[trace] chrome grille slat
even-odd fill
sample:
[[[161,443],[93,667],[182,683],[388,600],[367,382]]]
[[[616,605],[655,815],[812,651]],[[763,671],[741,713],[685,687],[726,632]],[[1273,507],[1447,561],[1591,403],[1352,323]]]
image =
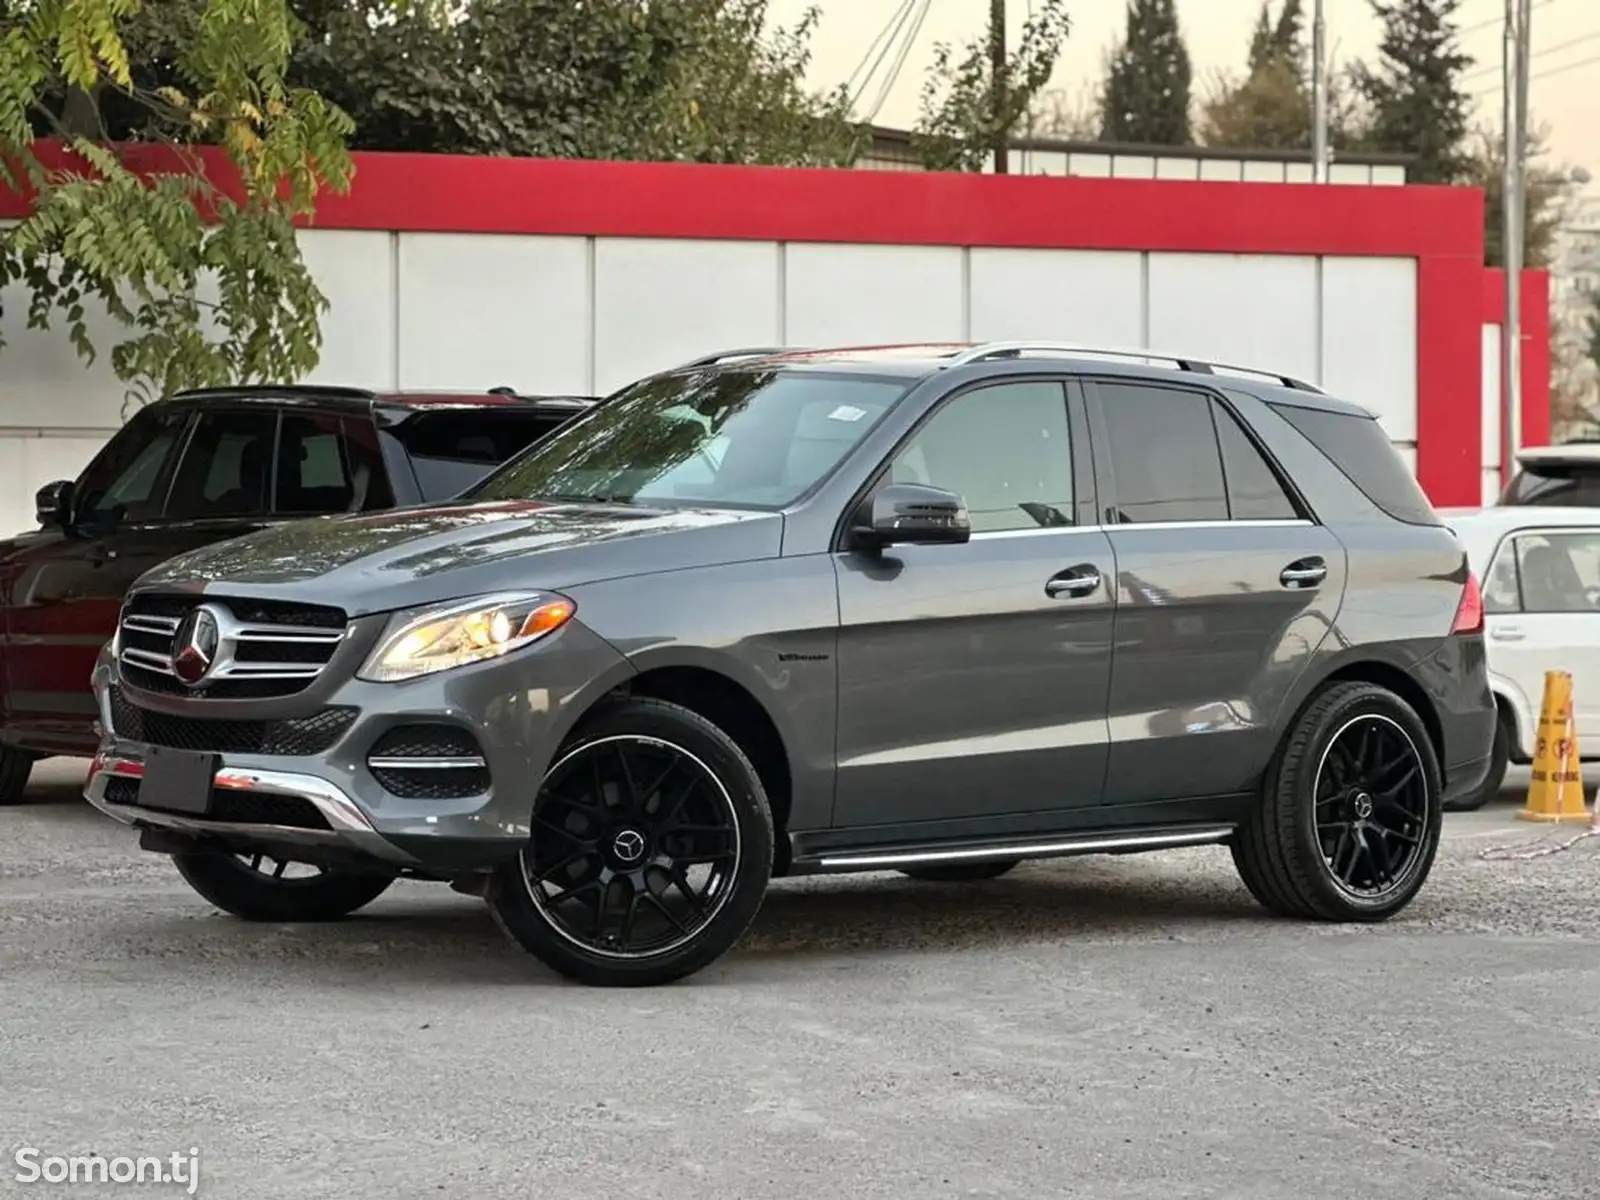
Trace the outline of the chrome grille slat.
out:
[[[346,636],[347,626],[339,610],[229,597],[148,595],[131,597],[121,619],[118,658],[130,685],[172,694],[219,698],[295,694],[319,677]],[[203,606],[210,609],[218,627],[214,662],[197,684],[190,672],[179,670],[193,664],[192,656],[175,664],[173,644],[190,613]]]

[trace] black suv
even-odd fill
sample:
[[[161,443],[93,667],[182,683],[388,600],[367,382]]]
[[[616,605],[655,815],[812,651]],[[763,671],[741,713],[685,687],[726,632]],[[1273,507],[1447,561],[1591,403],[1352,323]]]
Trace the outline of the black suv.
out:
[[[50,754],[92,754],[98,742],[90,677],[98,650],[113,636],[124,592],[141,573],[175,554],[298,517],[374,510],[447,499],[593,404],[584,397],[520,397],[508,390],[471,394],[383,394],[352,389],[304,386],[239,388],[185,392],[143,408],[106,444],[77,481],[48,484],[37,496],[39,531],[0,542],[0,805],[21,798],[34,760]]]
[[[594,984],[648,984],[688,975],[730,949],[754,916],[772,875],[893,869],[923,881],[989,879],[1031,858],[1227,844],[1249,891],[1278,914],[1327,920],[1378,921],[1406,907],[1430,873],[1446,798],[1476,789],[1486,772],[1496,716],[1485,672],[1481,598],[1461,545],[1441,523],[1370,413],[1295,381],[1040,343],[747,354],[693,365],[635,383],[485,478],[456,503],[283,527],[172,561],[140,580],[95,674],[107,734],[85,792],[94,805],[132,825],[210,902],[248,919],[327,920],[359,909],[404,874],[484,896],[509,934],[557,971]]]

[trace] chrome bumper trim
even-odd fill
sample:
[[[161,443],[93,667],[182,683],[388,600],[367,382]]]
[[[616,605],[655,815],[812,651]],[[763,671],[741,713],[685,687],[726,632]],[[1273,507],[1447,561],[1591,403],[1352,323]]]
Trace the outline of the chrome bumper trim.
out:
[[[313,804],[332,828],[321,830],[267,824],[220,821],[107,801],[106,791],[112,778],[142,779],[144,771],[143,762],[121,753],[102,753],[93,762],[83,796],[100,811],[124,824],[150,826],[183,833],[220,835],[270,842],[311,846],[343,846],[401,866],[415,865],[416,860],[383,838],[358,806],[341,789],[326,780],[305,774],[222,766],[215,778],[216,788],[298,798]]]

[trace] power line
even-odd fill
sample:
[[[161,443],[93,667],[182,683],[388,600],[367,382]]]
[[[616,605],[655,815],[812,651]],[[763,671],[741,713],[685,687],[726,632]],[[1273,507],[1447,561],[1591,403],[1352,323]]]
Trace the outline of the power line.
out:
[[[869,123],[875,120],[885,104],[903,69],[912,47],[916,41],[931,9],[931,0],[921,0],[920,7],[901,43],[898,54],[880,90],[867,118]]]
[[[867,47],[861,59],[844,86],[853,106],[868,85],[889,52],[889,45],[905,24],[917,0],[901,0],[899,6],[890,16],[871,43]],[[877,51],[877,59],[872,58]]]
[[[1471,26],[1465,27],[1458,32],[1463,36],[1487,29],[1504,25],[1506,19],[1502,16],[1487,19]],[[1530,8],[1534,9],[1543,8],[1555,0],[1535,0]]]
[[[1530,57],[1534,59],[1542,58],[1580,44],[1600,39],[1600,30],[1595,30],[1534,52]],[[1497,63],[1478,68],[1464,75],[1462,79],[1469,79],[1501,71],[1501,67]]]
[[[1542,79],[1563,73],[1567,71],[1590,67],[1600,63],[1600,54],[1591,57],[1551,67],[1530,76],[1530,81]],[[1487,88],[1481,88],[1472,94],[1479,97],[1493,94],[1501,90],[1503,84],[1497,83]]]

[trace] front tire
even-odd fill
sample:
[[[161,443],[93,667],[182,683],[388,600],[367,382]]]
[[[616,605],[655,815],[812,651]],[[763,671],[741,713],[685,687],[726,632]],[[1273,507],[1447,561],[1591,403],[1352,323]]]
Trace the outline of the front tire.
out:
[[[1012,859],[962,863],[933,864],[899,869],[900,873],[914,880],[929,882],[974,882],[996,879],[1006,874],[1019,865],[1021,860]]]
[[[19,804],[24,800],[26,790],[36,758],[33,754],[14,747],[0,747],[0,806]]]
[[[342,919],[376,899],[395,881],[393,876],[327,868],[308,876],[290,876],[287,869],[297,865],[259,855],[246,856],[214,851],[193,851],[172,856],[181,875],[197,893],[218,908],[244,920],[276,923],[327,922]]]
[[[647,986],[671,982],[701,970],[732,948],[753,920],[763,900],[772,869],[774,834],[769,803],[759,775],[736,743],[712,722],[681,706],[646,697],[610,701],[586,720],[556,757],[533,803],[532,836],[517,858],[498,869],[488,893],[491,912],[508,935],[552,970],[581,983],[600,986]]]
[[[1338,683],[1318,694],[1302,711],[1267,770],[1256,806],[1233,840],[1232,853],[1242,879],[1259,903],[1281,915],[1330,921],[1374,922],[1387,919],[1407,907],[1425,882],[1438,849],[1442,823],[1441,776],[1433,746],[1419,717],[1401,698],[1383,688],[1363,683]]]
[[[1497,717],[1489,770],[1485,780],[1475,791],[1445,804],[1445,811],[1454,812],[1476,811],[1498,796],[1504,783],[1509,763],[1511,733],[1507,717],[1503,711]]]

